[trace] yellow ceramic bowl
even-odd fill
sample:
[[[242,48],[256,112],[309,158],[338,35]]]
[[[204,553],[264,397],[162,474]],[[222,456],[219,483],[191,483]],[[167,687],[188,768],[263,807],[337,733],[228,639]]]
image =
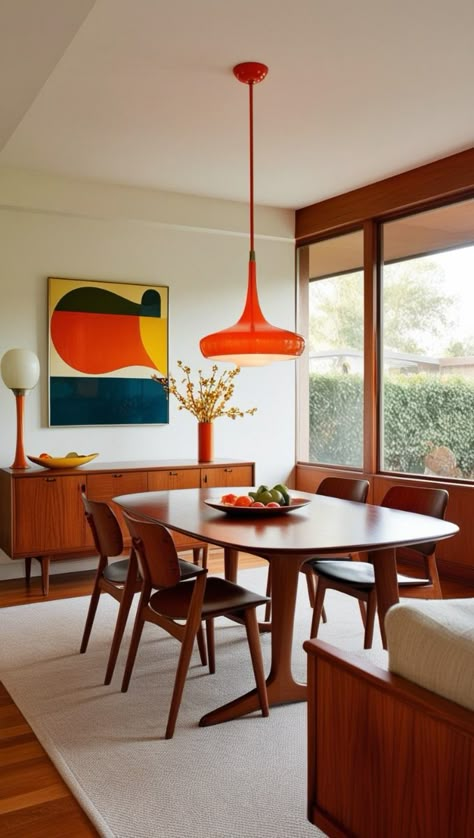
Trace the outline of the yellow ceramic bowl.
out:
[[[45,468],[56,469],[62,469],[75,468],[89,462],[98,456],[98,453],[93,453],[88,455],[73,457],[35,457],[27,455],[30,461]]]

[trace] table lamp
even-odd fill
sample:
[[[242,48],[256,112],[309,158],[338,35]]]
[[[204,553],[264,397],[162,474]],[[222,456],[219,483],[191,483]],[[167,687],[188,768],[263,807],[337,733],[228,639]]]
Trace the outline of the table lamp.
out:
[[[39,379],[40,365],[37,357],[31,350],[17,348],[6,351],[2,358],[0,366],[2,379],[6,386],[13,391],[16,399],[17,433],[15,458],[11,468],[16,469],[24,469],[29,467],[25,457],[23,445],[23,428],[24,402],[27,391],[35,387]]]

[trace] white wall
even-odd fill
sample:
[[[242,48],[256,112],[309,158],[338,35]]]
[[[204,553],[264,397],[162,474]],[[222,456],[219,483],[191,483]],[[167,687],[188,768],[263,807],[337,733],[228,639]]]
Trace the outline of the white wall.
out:
[[[211,366],[199,353],[199,337],[236,322],[241,313],[245,297],[248,254],[248,206],[241,204],[58,178],[14,170],[0,170],[0,355],[15,346],[33,349],[41,361],[40,385],[26,397],[25,449],[34,456],[45,450],[56,456],[70,450],[99,451],[101,461],[196,457],[196,419],[171,404],[169,425],[128,427],[48,428],[47,363],[47,276],[169,285],[170,292],[169,358],[172,373],[179,358],[195,369]],[[243,369],[236,381],[235,404],[243,408],[258,406],[257,414],[234,421],[222,418],[215,422],[215,457],[243,458],[256,461],[256,481],[262,482],[286,481],[295,461],[295,362],[283,362],[268,367]],[[256,208],[256,246],[260,300],[265,316],[277,326],[295,328],[293,213],[287,210]],[[0,382],[0,466],[11,465],[15,443],[15,407],[12,393]],[[0,550],[0,579],[23,574],[23,562],[11,562]],[[78,569],[78,564],[55,562],[52,571]]]

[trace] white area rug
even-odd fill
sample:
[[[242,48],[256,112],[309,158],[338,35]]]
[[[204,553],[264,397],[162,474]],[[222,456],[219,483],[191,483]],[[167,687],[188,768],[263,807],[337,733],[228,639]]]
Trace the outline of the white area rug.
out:
[[[176,664],[176,641],[154,626],[146,625],[128,693],[119,692],[132,619],[129,623],[112,685],[102,686],[118,603],[103,594],[86,655],[78,654],[89,598],[79,598],[0,609],[0,678],[101,835],[119,838],[281,838],[317,838],[322,834],[306,820],[306,704],[271,707],[269,719],[256,714],[210,728],[197,727],[202,714],[254,687],[245,630],[222,619],[216,633],[216,675],[207,675],[195,652],[188,678],[173,740],[163,740]],[[328,623],[322,626],[319,637],[347,649],[362,649],[362,626],[357,601],[334,592],[327,593]],[[294,672],[299,680],[306,681],[306,657],[301,645],[309,635],[311,615],[307,600],[305,580],[301,575],[295,631]],[[241,571],[238,582],[260,592],[265,589],[266,568]],[[261,635],[264,654],[269,661],[270,635]],[[378,635],[374,644],[379,660],[386,661]]]

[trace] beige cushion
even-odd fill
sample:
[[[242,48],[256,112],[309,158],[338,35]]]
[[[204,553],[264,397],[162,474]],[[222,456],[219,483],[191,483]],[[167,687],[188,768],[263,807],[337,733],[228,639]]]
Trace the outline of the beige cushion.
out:
[[[388,666],[390,671],[406,678],[421,686],[474,711],[474,598],[445,600],[415,600],[394,605],[387,613],[385,623],[389,657]]]

